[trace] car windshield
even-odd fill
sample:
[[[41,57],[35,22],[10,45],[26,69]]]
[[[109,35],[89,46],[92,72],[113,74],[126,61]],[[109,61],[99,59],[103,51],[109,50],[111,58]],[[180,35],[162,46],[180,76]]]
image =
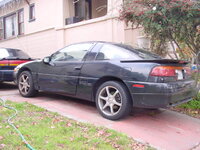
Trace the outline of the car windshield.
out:
[[[117,46],[123,49],[123,51],[126,51],[126,53],[128,49],[129,52],[127,52],[131,54],[131,53],[136,57],[137,55],[138,59],[153,60],[157,59],[161,59],[163,58],[153,53],[146,50],[141,49],[137,48],[133,48],[133,47],[129,45],[119,44],[115,44],[115,46]],[[130,58],[127,59],[131,59],[131,56],[130,54]]]
[[[27,54],[20,50],[16,49],[8,49],[0,48],[0,59],[30,59],[30,55],[29,57]]]

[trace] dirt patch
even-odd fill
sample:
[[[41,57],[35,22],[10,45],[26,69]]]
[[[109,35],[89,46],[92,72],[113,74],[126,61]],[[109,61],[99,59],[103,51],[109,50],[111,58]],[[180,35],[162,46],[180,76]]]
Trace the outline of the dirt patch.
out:
[[[173,107],[175,108],[170,108],[171,110],[176,111],[180,113],[182,113],[190,116],[196,118],[200,119],[200,109],[191,109],[185,108]]]

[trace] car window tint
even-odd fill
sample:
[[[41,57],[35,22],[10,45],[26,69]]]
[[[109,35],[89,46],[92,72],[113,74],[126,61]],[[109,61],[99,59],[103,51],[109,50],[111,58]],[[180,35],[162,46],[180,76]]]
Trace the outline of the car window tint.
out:
[[[117,46],[108,44],[104,44],[102,48],[100,50],[96,58],[96,60],[103,60],[118,59],[138,59],[138,56],[128,50],[122,48]]]
[[[116,60],[134,60],[149,59],[147,60],[154,59],[161,59],[161,57],[157,55],[147,51],[140,49],[136,49],[128,45],[120,44],[104,44],[102,48],[100,50],[96,58],[96,60],[111,60],[109,59]]]
[[[6,58],[9,57],[9,54],[7,50],[2,48],[0,48],[0,59]]]
[[[126,49],[134,53],[139,57],[142,59],[147,59],[149,60],[152,59],[150,60],[155,59],[162,59],[162,57],[160,57],[160,56],[149,51],[138,48],[133,48],[132,46],[123,44],[115,44],[115,45],[124,49]]]
[[[88,51],[92,46],[94,44],[90,43],[84,43],[82,44],[77,44],[68,46],[62,49],[53,55],[51,59],[53,61],[82,61],[82,60]]]
[[[13,58],[24,59],[28,59],[31,57],[27,55],[27,54],[20,50],[16,49],[8,49],[9,54],[10,56],[8,57],[12,58],[15,57]]]

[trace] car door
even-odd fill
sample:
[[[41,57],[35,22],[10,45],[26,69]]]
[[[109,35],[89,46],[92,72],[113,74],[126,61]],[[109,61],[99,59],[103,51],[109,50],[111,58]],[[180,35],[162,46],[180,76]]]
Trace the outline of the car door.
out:
[[[55,53],[50,57],[50,61],[48,64],[42,63],[42,64],[39,69],[38,76],[38,83],[40,90],[58,92],[65,93],[71,95],[75,95],[79,76],[82,66],[84,62],[84,58],[92,47],[94,43],[79,43],[81,44],[76,44],[68,46]]]

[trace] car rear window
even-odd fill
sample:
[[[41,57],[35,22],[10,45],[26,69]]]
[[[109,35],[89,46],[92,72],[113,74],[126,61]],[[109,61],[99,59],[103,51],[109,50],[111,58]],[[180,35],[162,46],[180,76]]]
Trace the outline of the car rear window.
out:
[[[2,48],[0,48],[0,59],[6,58],[9,57],[9,54],[7,50]]]
[[[102,48],[100,50],[96,58],[96,60],[144,60],[150,60],[161,59],[161,57],[157,55],[147,51],[141,49],[137,49],[132,47],[128,45],[120,44],[104,44]]]
[[[0,59],[30,59],[30,55],[29,57],[27,54],[20,50],[16,49],[2,49],[1,47],[0,52]]]
[[[117,44],[115,45],[125,50],[127,50],[131,52],[132,53],[136,54],[140,59],[151,60],[157,59],[161,59],[163,58],[158,55],[143,49],[137,48],[133,48],[132,46],[123,44]]]

